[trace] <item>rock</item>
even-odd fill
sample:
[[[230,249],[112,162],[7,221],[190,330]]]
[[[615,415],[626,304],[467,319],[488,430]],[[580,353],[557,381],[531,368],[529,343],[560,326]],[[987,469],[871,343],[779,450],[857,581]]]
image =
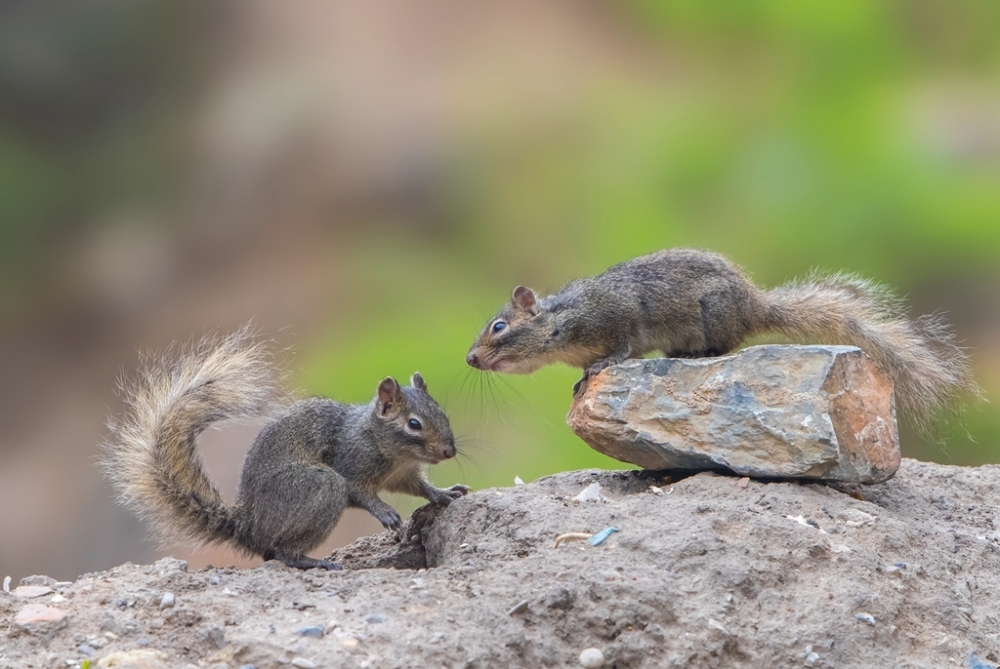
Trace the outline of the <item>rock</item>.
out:
[[[859,348],[843,346],[755,346],[730,356],[713,358],[631,360],[606,369],[589,380],[566,416],[572,430],[593,448],[614,458],[650,469],[729,470],[746,476],[835,480],[856,483],[874,483],[888,480],[901,463],[891,382]]]
[[[33,633],[48,634],[60,628],[66,624],[67,611],[37,603],[30,603],[21,608],[15,618],[15,623],[22,628]]]
[[[21,598],[36,598],[53,592],[53,589],[47,586],[35,585],[21,585],[14,589],[13,594]]]
[[[172,665],[167,663],[167,656],[160,651],[148,649],[137,649],[135,650],[119,651],[111,653],[101,658],[97,663],[97,667],[139,669],[173,669]]]
[[[170,592],[163,593],[163,595],[159,604],[160,609],[168,608],[172,608],[175,604],[175,597],[174,593]]]
[[[226,646],[225,633],[221,628],[216,627],[209,630],[206,636],[209,642],[213,644],[217,649],[221,649]]]
[[[529,607],[529,600],[523,599],[508,611],[508,615],[511,616],[518,614],[523,613],[527,611]]]
[[[298,632],[301,636],[315,638],[323,638],[324,634],[324,629],[320,627],[307,627],[299,629]]]
[[[580,665],[587,669],[598,669],[604,665],[605,659],[601,650],[596,648],[587,648],[580,653],[579,660]]]

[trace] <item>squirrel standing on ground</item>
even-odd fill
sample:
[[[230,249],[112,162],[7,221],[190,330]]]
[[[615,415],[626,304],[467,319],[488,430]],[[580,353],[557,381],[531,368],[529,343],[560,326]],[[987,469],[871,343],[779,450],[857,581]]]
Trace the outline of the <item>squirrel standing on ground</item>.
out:
[[[552,295],[540,298],[523,285],[514,289],[511,302],[487,323],[467,353],[467,364],[481,370],[528,374],[547,364],[559,362],[585,369],[574,389],[607,367],[658,349],[667,357],[702,357],[723,355],[735,349],[748,337],[767,332],[825,343],[854,345],[866,352],[893,380],[900,407],[922,425],[928,423],[934,410],[947,404],[963,391],[980,397],[968,360],[939,314],[907,319],[900,301],[884,287],[850,275],[816,276],[766,291],[756,287],[738,266],[719,254],[695,249],[678,248],[659,251],[617,264],[596,277],[577,279]]]
[[[279,560],[291,567],[338,569],[338,564],[305,556],[330,534],[346,507],[364,508],[390,530],[401,526],[401,516],[377,495],[383,489],[422,497],[442,506],[470,491],[463,484],[440,490],[430,484],[423,469],[457,454],[447,415],[429,394],[421,375],[413,374],[410,387],[402,387],[391,376],[380,382],[375,398],[366,405],[347,405],[320,396],[288,403],[277,371],[263,344],[254,341],[249,328],[221,339],[209,337],[178,356],[147,360],[137,381],[123,385],[129,411],[111,426],[111,435],[105,446],[104,465],[124,504],[148,521],[163,540],[184,539],[200,543],[227,542],[243,553]],[[196,450],[196,437],[213,423],[229,419],[250,419],[271,416],[246,455],[235,505],[227,505],[208,478]]]

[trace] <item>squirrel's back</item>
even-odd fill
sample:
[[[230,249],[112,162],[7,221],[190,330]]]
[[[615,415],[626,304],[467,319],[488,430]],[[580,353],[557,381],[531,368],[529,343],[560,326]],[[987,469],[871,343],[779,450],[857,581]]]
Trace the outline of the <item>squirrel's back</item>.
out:
[[[944,319],[936,314],[909,320],[899,301],[884,287],[846,274],[815,276],[767,291],[757,288],[739,267],[720,254],[695,249],[678,248],[659,251],[622,262],[596,276],[573,281],[557,292],[537,299],[533,291],[521,285],[513,290],[511,302],[486,324],[467,354],[467,364],[485,370],[527,374],[552,361],[583,367],[585,379],[612,364],[659,349],[666,357],[697,357],[722,355],[735,349],[750,336],[771,332],[827,344],[848,344],[860,347],[894,380],[898,403],[920,426],[930,423],[934,411],[964,394],[980,397],[967,354],[958,346]]]

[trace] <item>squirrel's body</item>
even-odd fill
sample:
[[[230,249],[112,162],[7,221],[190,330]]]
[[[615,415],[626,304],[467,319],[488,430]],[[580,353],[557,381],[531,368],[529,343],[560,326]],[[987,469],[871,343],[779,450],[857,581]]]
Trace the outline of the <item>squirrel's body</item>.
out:
[[[400,515],[377,496],[382,489],[419,496],[443,505],[468,491],[463,485],[439,490],[429,483],[423,467],[456,455],[455,444],[446,415],[427,392],[423,379],[415,373],[409,387],[401,387],[392,377],[383,380],[374,399],[366,405],[349,405],[318,397],[287,403],[280,383],[262,345],[253,342],[245,330],[222,340],[206,339],[199,346],[176,357],[147,364],[139,381],[125,388],[130,411],[112,429],[105,465],[125,504],[148,520],[163,539],[190,539],[198,543],[227,542],[242,552],[282,561],[292,567],[336,567],[332,563],[305,556],[330,534],[347,506],[366,509],[389,529],[400,527]],[[246,455],[235,504],[227,505],[206,475],[195,447],[196,436],[210,425],[223,419],[270,417]]]
[[[468,352],[467,362],[478,369],[527,374],[548,363],[561,362],[584,369],[584,380],[608,366],[657,350],[669,357],[719,356],[735,349],[748,337],[768,332],[825,343],[855,345],[867,352],[894,381],[899,404],[921,422],[960,392],[979,393],[964,352],[956,345],[942,318],[932,315],[908,321],[899,302],[888,291],[870,282],[847,275],[816,277],[767,291],[757,288],[738,266],[719,254],[693,249],[676,248],[656,252],[615,265],[598,276],[575,280],[551,295],[539,298],[523,285],[515,289],[510,303],[488,322]]]

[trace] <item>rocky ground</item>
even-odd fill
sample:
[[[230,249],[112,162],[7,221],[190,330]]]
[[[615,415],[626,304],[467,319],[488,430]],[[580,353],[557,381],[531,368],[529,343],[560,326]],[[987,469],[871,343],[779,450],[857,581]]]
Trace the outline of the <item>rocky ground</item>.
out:
[[[957,468],[904,460],[897,476],[886,483],[843,491],[821,483],[769,482],[704,473],[686,477],[647,472],[572,471],[516,487],[477,491],[440,512],[426,507],[415,514],[401,543],[387,533],[360,541],[334,555],[348,568],[339,572],[298,572],[272,562],[253,569],[212,568],[190,573],[183,562],[167,559],[148,566],[125,565],[64,584],[34,576],[0,594],[0,667],[132,666],[137,667],[494,667],[581,666],[581,652],[588,666],[628,667],[987,667],[1000,663],[1000,466]],[[597,546],[578,536],[556,541],[559,534],[596,533],[611,526],[619,529]]]

